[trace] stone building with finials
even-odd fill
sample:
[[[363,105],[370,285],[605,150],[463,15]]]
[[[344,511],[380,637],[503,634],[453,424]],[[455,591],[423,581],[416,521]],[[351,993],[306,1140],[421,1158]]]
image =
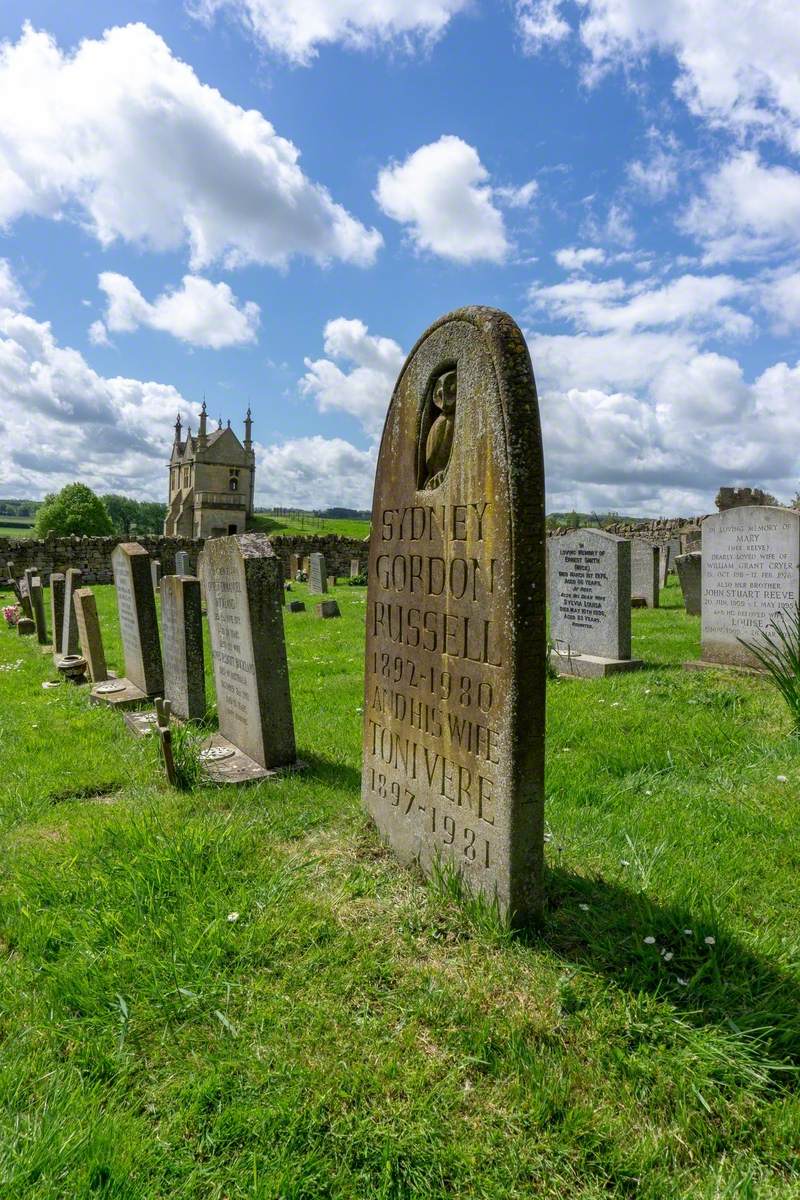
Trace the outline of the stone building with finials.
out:
[[[184,440],[180,415],[177,420],[169,468],[168,510],[163,533],[172,537],[207,538],[244,532],[253,510],[254,496],[255,455],[252,444],[252,420],[249,408],[245,421],[245,438],[243,444],[231,429],[230,420],[224,429],[220,420],[218,429],[208,432],[205,401],[202,407],[198,432],[195,437],[188,428]]]

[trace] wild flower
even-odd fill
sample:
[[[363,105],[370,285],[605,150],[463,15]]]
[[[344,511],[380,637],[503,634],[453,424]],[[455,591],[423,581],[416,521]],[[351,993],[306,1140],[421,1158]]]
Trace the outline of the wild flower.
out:
[[[235,923],[239,918],[240,914],[234,911],[229,913],[227,917],[227,921],[231,923]]]
[[[694,930],[687,928],[683,930],[684,935],[688,936],[692,936],[693,935],[693,931]]]
[[[671,962],[674,957],[674,953],[670,951],[665,951],[663,955],[665,962]]]
[[[715,945],[716,940],[714,936],[706,936],[704,939],[705,944],[710,945]]]
[[[683,987],[687,987],[689,983],[688,979],[677,977],[677,983]]]
[[[650,935],[649,936],[645,936],[643,940],[645,944],[650,945],[654,945],[656,940],[654,936]]]
[[[580,903],[579,906],[580,910],[585,911],[583,912],[588,912],[590,907],[589,905],[585,903]]]
[[[787,782],[787,776],[783,775],[779,775],[775,777],[777,781],[783,783],[783,782]]]

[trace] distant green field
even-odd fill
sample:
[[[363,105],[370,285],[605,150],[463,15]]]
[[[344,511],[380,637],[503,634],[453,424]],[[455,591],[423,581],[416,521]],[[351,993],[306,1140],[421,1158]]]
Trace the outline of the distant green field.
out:
[[[252,519],[254,527],[267,533],[294,535],[316,536],[332,534],[355,538],[366,538],[370,531],[370,522],[346,518],[336,519],[322,519],[310,518],[305,520],[294,517],[272,517],[265,514],[255,514]]]
[[[28,523],[23,525],[21,519],[13,525],[5,523],[4,518],[0,517],[0,537],[19,538],[27,538],[33,536],[34,531],[33,526],[33,520]]]

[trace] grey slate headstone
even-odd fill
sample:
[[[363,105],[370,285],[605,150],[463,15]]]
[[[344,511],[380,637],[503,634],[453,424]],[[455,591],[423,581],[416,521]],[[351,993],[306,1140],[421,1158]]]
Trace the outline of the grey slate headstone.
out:
[[[63,607],[63,618],[61,627],[60,642],[61,654],[65,656],[78,654],[79,646],[78,630],[73,600],[75,592],[81,587],[82,579],[82,572],[75,568],[69,568],[66,573]]]
[[[702,592],[702,553],[697,551],[677,556],[675,562],[678,577],[683,597],[685,610],[688,615],[700,615],[702,606],[701,602]]]
[[[125,662],[125,677],[137,688],[147,696],[163,695],[163,670],[149,555],[138,543],[121,543],[112,552],[112,564]]]
[[[350,559],[350,577],[354,578],[361,574],[360,567],[360,561],[357,559]]]
[[[206,595],[220,734],[262,767],[270,769],[292,765],[297,760],[282,615],[283,571],[266,534],[247,533],[211,539],[205,545],[202,568]]]
[[[50,596],[53,654],[55,659],[62,657],[61,643],[61,635],[63,630],[64,612],[66,588],[66,579],[64,573],[57,572],[50,574]]]
[[[659,588],[665,588],[670,567],[671,555],[670,547],[668,543],[659,543],[658,548],[659,554],[658,558],[659,570]]]
[[[549,559],[551,638],[554,648],[551,660],[561,673],[593,677],[642,666],[641,661],[631,659],[631,542],[605,531],[587,528],[549,539]]]
[[[203,719],[206,707],[200,586],[198,578],[167,575],[161,579],[161,614],[164,678],[164,697],[171,702],[173,714],[184,719]]]
[[[312,553],[310,556],[310,569],[308,581],[308,588],[309,594],[325,594],[328,590],[328,582],[326,572],[326,567],[324,555],[320,553]]]
[[[306,606],[304,602],[297,600],[292,600],[287,606],[288,611],[294,613],[306,611]]]
[[[512,318],[497,310],[472,306],[442,317],[424,333],[401,370],[386,418],[376,472],[369,553],[362,793],[365,805],[398,858],[432,873],[440,861],[458,871],[468,888],[487,895],[518,923],[540,910],[543,879],[544,726],[545,709],[544,478],[536,389],[526,340]]]
[[[315,612],[317,617],[326,618],[340,617],[341,615],[338,603],[335,599],[329,599],[321,602],[315,606]]]
[[[642,600],[647,607],[655,608],[659,606],[659,556],[658,547],[640,538],[633,538],[631,544],[631,590],[633,599]]]
[[[151,560],[151,571],[152,585],[154,592],[158,592],[162,575],[161,568],[161,564],[159,560]]]
[[[42,584],[39,576],[33,576],[30,581],[29,588],[38,644],[45,646],[49,641],[46,622],[44,601]]]
[[[175,555],[175,575],[184,577],[191,575],[189,552],[182,550],[178,550]]]
[[[95,597],[91,588],[78,588],[74,593],[73,599],[80,649],[87,662],[88,672],[92,683],[101,683],[109,679]]]

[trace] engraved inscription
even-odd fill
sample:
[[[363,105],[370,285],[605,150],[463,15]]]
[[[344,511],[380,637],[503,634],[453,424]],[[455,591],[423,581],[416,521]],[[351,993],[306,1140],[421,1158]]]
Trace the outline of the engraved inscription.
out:
[[[705,521],[703,526],[702,593],[702,635],[704,656],[720,661],[744,661],[750,657],[737,641],[738,636],[751,641],[757,630],[765,628],[776,614],[798,600],[798,527],[800,516],[792,511],[766,508],[760,509],[739,509]]]

